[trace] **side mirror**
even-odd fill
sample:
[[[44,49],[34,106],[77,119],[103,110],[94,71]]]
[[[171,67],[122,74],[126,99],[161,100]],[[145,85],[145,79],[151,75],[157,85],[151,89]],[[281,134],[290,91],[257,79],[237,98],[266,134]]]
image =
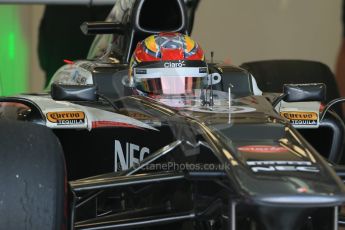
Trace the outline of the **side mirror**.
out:
[[[94,85],[68,85],[53,83],[51,86],[51,97],[55,100],[77,101],[96,101],[98,100],[97,87]]]
[[[310,84],[284,84],[283,91],[284,98],[282,99],[286,102],[294,102],[315,101],[325,101],[326,97],[326,85],[323,83],[314,83]]]
[[[213,74],[209,74],[207,78],[208,84],[209,85],[215,85],[221,82],[222,77],[221,76],[219,73],[211,73]]]

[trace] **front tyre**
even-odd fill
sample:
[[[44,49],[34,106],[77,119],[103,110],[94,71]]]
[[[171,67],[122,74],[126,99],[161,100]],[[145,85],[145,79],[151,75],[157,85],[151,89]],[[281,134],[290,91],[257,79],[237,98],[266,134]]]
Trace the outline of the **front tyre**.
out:
[[[24,122],[0,121],[0,224],[0,228],[9,230],[14,229],[28,229],[37,230],[41,229],[50,230],[60,230],[65,228],[64,204],[65,200],[65,163],[62,149],[58,140],[51,130],[46,127]]]

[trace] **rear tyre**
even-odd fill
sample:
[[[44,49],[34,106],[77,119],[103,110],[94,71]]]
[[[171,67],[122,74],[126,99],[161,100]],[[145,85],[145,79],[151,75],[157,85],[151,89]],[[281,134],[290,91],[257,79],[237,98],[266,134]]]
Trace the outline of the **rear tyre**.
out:
[[[0,223],[1,229],[36,229],[59,230],[64,229],[65,221],[64,212],[65,190],[65,166],[62,148],[58,140],[51,130],[46,127],[24,122],[0,121],[0,180],[1,184],[0,195]]]

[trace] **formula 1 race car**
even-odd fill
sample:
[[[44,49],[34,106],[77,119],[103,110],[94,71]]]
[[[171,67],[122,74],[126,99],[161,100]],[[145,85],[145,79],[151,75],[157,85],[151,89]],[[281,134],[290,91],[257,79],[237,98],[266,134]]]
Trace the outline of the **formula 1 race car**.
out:
[[[144,39],[149,53],[151,35],[169,31],[166,36],[173,34],[187,34],[189,28],[184,2],[180,0],[117,0],[108,22],[84,23],[81,29],[87,34],[108,34],[97,36],[89,56],[90,60],[80,60],[69,63],[59,69],[53,78],[48,92],[0,98],[0,109],[0,175],[2,186],[0,193],[0,225],[5,229],[145,229],[165,228],[169,229],[314,230],[336,229],[344,222],[339,210],[345,201],[345,187],[341,178],[345,176],[345,169],[340,166],[344,142],[344,124],[339,115],[329,109],[337,100],[324,107],[326,88],[324,83],[294,84],[285,84],[281,93],[267,93],[260,90],[252,73],[242,68],[210,62],[205,66],[185,66],[190,62],[166,61],[163,66],[153,67],[172,77],[179,73],[181,69],[197,70],[197,75],[203,76],[203,81],[191,80],[193,84],[189,94],[173,93],[156,96],[132,92],[132,84],[129,77],[133,62],[131,58]],[[143,67],[137,57],[133,75],[145,76],[153,73]],[[194,42],[186,38],[189,42],[186,49],[193,53]],[[170,83],[164,90],[171,93],[174,86]],[[194,87],[198,83],[203,83],[203,88]],[[161,11],[153,11],[160,6]],[[147,84],[141,86],[149,88]]]

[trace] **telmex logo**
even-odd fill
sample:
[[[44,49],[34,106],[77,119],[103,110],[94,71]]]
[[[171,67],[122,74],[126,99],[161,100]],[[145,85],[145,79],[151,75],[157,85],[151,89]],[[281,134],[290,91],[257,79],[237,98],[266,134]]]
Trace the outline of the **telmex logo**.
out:
[[[317,113],[313,112],[294,112],[288,111],[290,112],[283,112],[279,113],[282,114],[280,115],[290,120],[317,120],[318,118],[318,117]]]
[[[62,112],[49,112],[47,113],[47,117],[48,121],[52,122],[53,123],[59,123],[60,121],[71,120],[81,120],[85,119],[85,115],[84,112],[80,111],[64,111]]]
[[[185,65],[184,61],[179,61],[181,62],[165,62],[164,65],[165,68],[173,68],[180,67],[184,67]]]
[[[263,145],[250,145],[246,146],[242,146],[238,148],[239,151],[251,153],[278,153],[287,152],[289,151],[285,148],[281,146],[277,146]]]
[[[286,172],[290,171],[295,172],[302,172],[317,173],[321,171],[309,161],[247,161],[247,165],[249,165],[252,171],[256,173],[257,172],[273,172],[275,171]]]

